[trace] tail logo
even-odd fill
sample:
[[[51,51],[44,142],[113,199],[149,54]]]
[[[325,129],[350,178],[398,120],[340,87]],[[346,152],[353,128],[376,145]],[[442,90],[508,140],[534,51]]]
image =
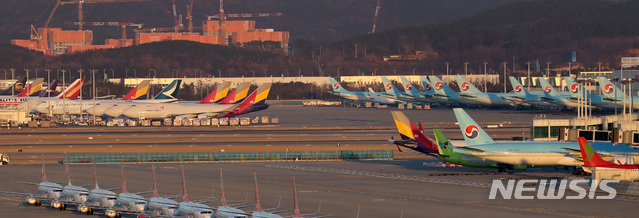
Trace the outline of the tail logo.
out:
[[[515,85],[515,92],[519,93],[523,91],[523,87],[521,85],[517,85],[516,87]]]
[[[407,84],[405,87],[406,90],[411,90],[412,88],[411,84]]]
[[[479,130],[477,126],[470,124],[472,125],[468,125],[465,129],[465,135],[467,138],[472,140],[478,137],[479,133]]]
[[[386,85],[386,89],[389,90],[390,90],[392,85],[390,83]]]
[[[613,93],[614,87],[612,84],[606,84],[604,87],[603,91],[605,91],[603,92],[607,94],[611,94]]]
[[[578,89],[579,85],[575,83],[574,85],[573,83],[570,87],[570,91],[573,93],[578,93]]]
[[[15,90],[19,92],[20,92],[24,90],[24,84],[19,82],[15,84]]]
[[[436,82],[435,85],[435,89],[438,90],[442,90],[443,88],[443,83],[441,82]]]
[[[334,83],[333,86],[334,89],[339,89],[340,87],[339,83]]]
[[[462,92],[463,91],[468,91],[470,88],[470,84],[467,82],[463,82],[461,85]]]
[[[425,87],[426,92],[427,91],[431,91],[432,89],[432,88],[431,84],[427,84]]]
[[[552,91],[552,87],[550,86],[546,86],[544,89],[545,92],[547,93],[551,93]]]
[[[588,146],[584,146],[584,149],[587,154],[587,156],[585,160],[583,161],[590,161],[593,157],[595,152],[593,148],[587,143],[586,145]]]

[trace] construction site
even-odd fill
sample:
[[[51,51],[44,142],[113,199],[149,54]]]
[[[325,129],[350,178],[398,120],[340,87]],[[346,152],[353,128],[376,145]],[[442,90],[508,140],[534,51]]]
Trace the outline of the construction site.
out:
[[[75,0],[67,1],[55,0],[57,1],[43,27],[31,27],[30,39],[13,39],[10,44],[19,46],[53,56],[99,49],[110,49],[155,42],[171,40],[184,40],[208,44],[241,46],[250,42],[265,42],[269,41],[279,43],[283,52],[287,52],[289,40],[289,31],[276,31],[272,29],[255,29],[255,20],[246,20],[247,18],[281,16],[283,13],[245,13],[225,14],[223,7],[223,0],[220,0],[219,14],[207,17],[207,21],[203,19],[201,27],[194,27],[193,22],[192,10],[194,6],[192,0],[186,5],[186,28],[182,23],[182,15],[177,15],[175,0],[172,0],[173,18],[174,22],[173,26],[161,28],[143,28],[143,24],[128,22],[83,22],[83,4],[124,4],[130,2],[147,2],[151,0]],[[78,26],[77,30],[64,30],[59,27],[48,27],[51,20],[57,8],[64,5],[78,5],[78,22],[65,22],[65,25]],[[104,44],[93,44],[93,30],[83,30],[84,26],[101,26],[121,28],[122,34],[121,39],[105,39]],[[135,26],[135,39],[127,39],[127,28],[130,29]],[[227,18],[234,18],[237,20],[227,20]]]

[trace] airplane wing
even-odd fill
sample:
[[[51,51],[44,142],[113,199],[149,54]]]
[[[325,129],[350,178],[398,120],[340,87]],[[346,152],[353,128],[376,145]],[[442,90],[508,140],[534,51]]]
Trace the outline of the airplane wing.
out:
[[[562,147],[562,149],[563,149],[569,152],[569,155],[575,157],[575,159],[579,161],[583,161],[583,159],[581,151],[578,149],[574,149]],[[609,161],[614,160],[614,156],[605,154],[598,153],[599,156],[603,159],[607,161]]]
[[[39,183],[28,182],[20,181],[12,181],[12,182],[24,184],[33,185],[39,185]]]
[[[456,147],[455,145],[455,149],[463,150],[473,152],[481,152],[479,153],[487,152],[483,150],[470,147]]]

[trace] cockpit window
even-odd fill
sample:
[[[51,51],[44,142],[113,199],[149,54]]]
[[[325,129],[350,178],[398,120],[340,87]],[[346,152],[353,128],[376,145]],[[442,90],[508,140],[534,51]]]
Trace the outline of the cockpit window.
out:
[[[167,208],[172,209],[179,209],[179,207],[175,206],[170,206]]]
[[[202,211],[199,213],[204,214],[212,214],[212,211]]]
[[[83,196],[87,196],[90,194],[86,193],[81,193],[78,195]]]
[[[136,202],[136,205],[142,205],[146,204],[146,202]]]
[[[107,200],[117,200],[117,198],[113,197],[108,197]]]

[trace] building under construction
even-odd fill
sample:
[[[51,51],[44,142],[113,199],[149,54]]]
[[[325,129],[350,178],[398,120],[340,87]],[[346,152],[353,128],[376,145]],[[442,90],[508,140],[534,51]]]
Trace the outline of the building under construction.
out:
[[[60,0],[53,9],[44,27],[36,29],[32,27],[31,39],[13,39],[11,44],[42,52],[46,55],[60,55],[98,49],[109,49],[169,40],[184,40],[208,44],[227,45],[236,45],[240,46],[246,43],[257,41],[261,42],[272,41],[280,43],[281,47],[285,52],[288,48],[289,38],[289,31],[275,31],[271,29],[255,29],[255,20],[225,20],[229,18],[240,18],[281,16],[281,13],[228,14],[224,14],[222,1],[220,1],[220,14],[213,16],[202,22],[202,32],[193,32],[193,24],[191,13],[193,6],[193,0],[187,7],[188,33],[178,21],[174,3],[173,7],[174,11],[175,26],[168,28],[157,28],[141,29],[143,25],[124,22],[82,22],[82,4],[95,3],[115,3],[149,1],[147,0],[74,0],[66,2]],[[79,22],[66,22],[79,26],[79,30],[63,30],[59,28],[48,28],[47,26],[57,6],[67,4],[78,4]],[[93,45],[93,32],[89,30],[82,30],[82,26],[113,26],[122,28],[122,39],[106,39],[103,45]],[[137,27],[134,40],[126,38],[126,28],[132,26]]]

